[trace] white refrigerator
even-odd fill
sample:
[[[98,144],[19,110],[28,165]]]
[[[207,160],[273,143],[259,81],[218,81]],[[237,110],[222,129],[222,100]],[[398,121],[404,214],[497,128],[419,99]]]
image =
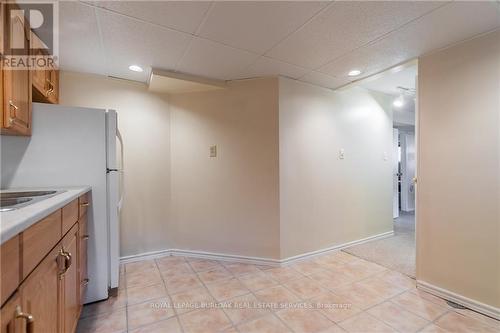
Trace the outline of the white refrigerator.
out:
[[[88,212],[89,244],[88,249],[88,267],[89,281],[85,303],[106,299],[111,289],[115,291],[118,286],[119,272],[119,219],[121,204],[121,182],[123,170],[120,166],[122,146],[120,134],[117,128],[117,113],[113,110],[95,109],[33,103],[32,118],[32,137],[13,137],[3,136],[2,141],[2,159],[7,160],[2,162],[2,186],[7,188],[24,187],[55,187],[86,185],[92,186],[91,199],[91,208]]]

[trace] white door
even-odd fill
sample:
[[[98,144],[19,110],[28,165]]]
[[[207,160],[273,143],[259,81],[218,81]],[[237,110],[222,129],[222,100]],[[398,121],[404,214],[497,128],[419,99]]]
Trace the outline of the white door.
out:
[[[392,153],[393,159],[393,214],[393,218],[399,217],[399,194],[398,185],[399,179],[398,175],[399,171],[399,133],[398,129],[393,129],[393,155]]]

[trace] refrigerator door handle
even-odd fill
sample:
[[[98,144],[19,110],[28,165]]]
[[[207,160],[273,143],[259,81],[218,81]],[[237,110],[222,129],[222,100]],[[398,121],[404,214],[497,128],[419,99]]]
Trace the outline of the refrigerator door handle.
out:
[[[121,165],[118,171],[122,174],[119,174],[119,187],[120,191],[118,205],[118,211],[120,212],[122,207],[124,195],[124,186],[123,177],[124,169],[123,165],[124,165],[123,159],[124,155],[123,150],[123,140],[120,132],[118,128],[116,130],[116,136],[120,144],[120,161]]]

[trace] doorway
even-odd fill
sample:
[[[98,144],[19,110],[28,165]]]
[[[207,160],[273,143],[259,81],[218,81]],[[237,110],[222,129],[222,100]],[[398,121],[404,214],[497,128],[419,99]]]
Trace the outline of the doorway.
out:
[[[394,235],[389,237],[372,241],[344,249],[344,251],[367,260],[374,262],[414,278],[416,269],[415,209],[416,186],[415,182],[416,172],[416,133],[415,129],[416,121],[416,87],[417,63],[413,62],[379,74],[364,81],[360,81],[360,86],[374,91],[378,96],[382,95],[383,104],[386,109],[390,109],[393,121],[392,138],[392,202],[387,202],[392,208],[393,225]]]

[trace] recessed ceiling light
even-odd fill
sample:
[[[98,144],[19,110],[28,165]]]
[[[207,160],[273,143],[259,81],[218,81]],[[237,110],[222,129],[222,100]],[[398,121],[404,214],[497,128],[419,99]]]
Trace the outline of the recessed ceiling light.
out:
[[[129,70],[136,72],[143,72],[143,70],[140,66],[136,65],[130,65],[129,68]]]
[[[400,97],[396,98],[393,102],[393,106],[400,108],[401,107],[404,105],[404,101],[402,97]]]
[[[356,69],[349,71],[348,76],[357,76],[361,74],[361,71]]]

